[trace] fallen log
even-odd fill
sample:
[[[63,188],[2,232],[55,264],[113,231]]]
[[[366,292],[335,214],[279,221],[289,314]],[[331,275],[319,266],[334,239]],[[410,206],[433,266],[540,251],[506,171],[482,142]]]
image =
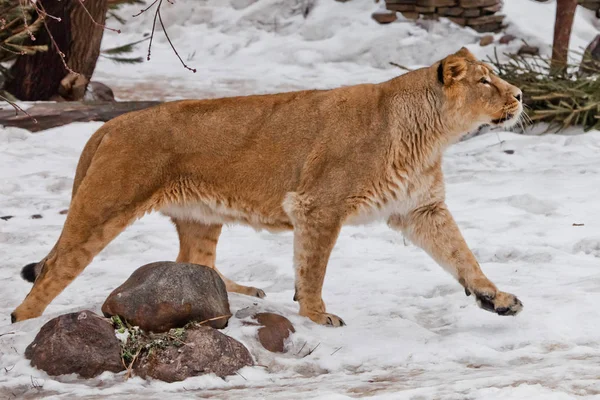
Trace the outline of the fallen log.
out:
[[[36,104],[26,110],[29,115],[19,112],[16,116],[14,109],[7,104],[0,109],[0,126],[9,126],[22,128],[33,132],[37,132],[75,122],[81,122],[100,121],[105,122],[122,114],[147,108],[160,104],[160,101],[130,101],[126,102],[74,102],[42,103]]]

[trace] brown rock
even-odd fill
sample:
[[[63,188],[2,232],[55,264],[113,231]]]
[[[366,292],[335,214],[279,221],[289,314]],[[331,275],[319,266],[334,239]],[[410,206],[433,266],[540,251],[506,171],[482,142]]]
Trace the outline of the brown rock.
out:
[[[118,372],[124,370],[121,358],[120,342],[116,337],[112,324],[94,313],[88,310],[79,312],[62,315],[47,322],[36,336],[33,342],[26,348],[25,357],[31,360],[31,365],[44,371],[50,375],[58,375],[75,373],[85,378],[95,377],[105,371]]]
[[[493,6],[499,3],[499,0],[459,0],[459,4],[461,7],[468,8],[484,7]]]
[[[442,7],[453,6],[457,4],[458,0],[417,0],[417,5],[422,6]]]
[[[520,55],[539,55],[539,48],[535,46],[533,46],[523,45],[518,51],[517,53]]]
[[[467,25],[469,26],[473,26],[482,25],[493,23],[500,23],[504,20],[504,15],[489,15],[487,16],[483,16],[475,18],[469,18],[468,21]]]
[[[504,27],[502,23],[498,22],[494,22],[490,23],[482,24],[480,25],[470,26],[471,28],[480,33],[493,32],[497,32],[501,31]]]
[[[460,7],[440,7],[442,8],[438,8],[437,12],[438,12],[440,16],[459,16],[463,13],[464,9]]]
[[[44,217],[40,214],[35,214],[30,217],[32,219],[41,219]]]
[[[467,18],[472,17],[477,17],[481,15],[481,12],[479,8],[468,8],[470,9],[465,9],[462,15],[462,16]]]
[[[184,347],[172,345],[154,348],[149,352],[143,352],[134,364],[133,369],[135,374],[143,378],[150,377],[168,382],[181,381],[189,377],[197,376],[209,373],[213,373],[220,377],[231,375],[241,368],[254,364],[251,356],[247,349],[238,341],[208,326],[194,326],[186,330],[182,340]]]
[[[401,14],[407,19],[413,20],[417,20],[419,17],[419,13],[415,12],[402,12]]]
[[[388,6],[387,4],[387,9],[391,11],[406,12],[414,12],[416,6],[413,4],[389,4]]]
[[[502,44],[507,44],[516,39],[515,35],[507,34],[505,35],[504,35],[499,39],[499,43]]]
[[[492,44],[494,40],[494,37],[491,35],[486,35],[482,37],[481,38],[479,44],[483,47]]]
[[[280,315],[273,313],[259,313],[253,316],[262,327],[258,331],[258,339],[264,348],[272,352],[284,352],[284,343],[291,333],[295,332],[294,327],[288,319]]]
[[[376,21],[381,24],[386,24],[391,23],[397,20],[397,17],[396,12],[383,12],[379,11],[372,14],[372,18]]]
[[[207,323],[212,327],[220,329],[226,327],[230,316],[229,304],[225,285],[217,272],[211,268],[194,264],[189,264],[169,262],[156,262],[140,267],[124,283],[113,291],[106,300],[102,307],[102,312],[107,316],[117,315],[145,331],[164,332],[176,327],[182,327],[192,321],[204,321],[213,318],[222,317]]]
[[[468,21],[464,18],[453,17],[449,17],[449,21],[450,20],[455,23],[462,26],[466,26],[467,22]]]
[[[435,12],[436,8],[435,7],[425,6],[416,6],[415,9],[416,12],[421,13],[431,13]]]
[[[466,25],[470,27],[476,31],[481,33],[486,32],[497,32],[501,30],[503,26],[502,22],[504,18],[504,15],[497,14],[493,15],[484,16],[473,18],[468,18]]]
[[[416,5],[417,1],[418,0],[386,0],[386,3],[389,4],[411,4]]]
[[[502,8],[502,3],[498,3],[498,4],[486,7],[484,7],[481,9],[483,14],[493,14],[500,11]]]
[[[68,209],[63,209],[65,210],[61,210],[59,213],[60,215],[64,215],[68,214]]]
[[[429,14],[424,14],[420,16],[425,20],[438,20],[439,18],[439,16],[435,13],[427,13]],[[427,29],[426,27],[425,29]]]

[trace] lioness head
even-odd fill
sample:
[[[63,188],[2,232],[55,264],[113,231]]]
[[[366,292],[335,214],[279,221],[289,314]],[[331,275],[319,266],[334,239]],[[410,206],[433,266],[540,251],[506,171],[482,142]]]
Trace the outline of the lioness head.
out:
[[[460,126],[467,130],[471,130],[486,124],[499,126],[510,127],[517,123],[523,110],[521,90],[498,77],[488,65],[476,59],[474,55],[464,48],[440,61],[437,66],[438,79],[443,86],[446,101],[447,109],[455,120],[456,126]]]

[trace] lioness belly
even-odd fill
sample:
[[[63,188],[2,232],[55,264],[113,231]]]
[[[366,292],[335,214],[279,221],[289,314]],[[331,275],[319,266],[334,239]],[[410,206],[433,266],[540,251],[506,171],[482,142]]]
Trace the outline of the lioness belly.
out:
[[[276,212],[277,216],[268,216],[255,212],[237,209],[228,207],[218,204],[212,204],[205,202],[198,202],[184,205],[170,204],[161,209],[160,212],[175,219],[195,221],[206,225],[223,224],[240,224],[247,225],[258,230],[264,229],[273,232],[279,232],[293,229],[291,223],[285,214]]]

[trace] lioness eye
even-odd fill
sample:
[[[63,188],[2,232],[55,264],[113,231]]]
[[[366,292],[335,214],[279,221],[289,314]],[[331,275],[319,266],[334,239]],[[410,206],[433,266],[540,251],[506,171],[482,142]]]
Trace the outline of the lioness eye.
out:
[[[490,82],[486,77],[482,77],[484,78],[481,78],[479,82],[485,84],[489,84]]]

